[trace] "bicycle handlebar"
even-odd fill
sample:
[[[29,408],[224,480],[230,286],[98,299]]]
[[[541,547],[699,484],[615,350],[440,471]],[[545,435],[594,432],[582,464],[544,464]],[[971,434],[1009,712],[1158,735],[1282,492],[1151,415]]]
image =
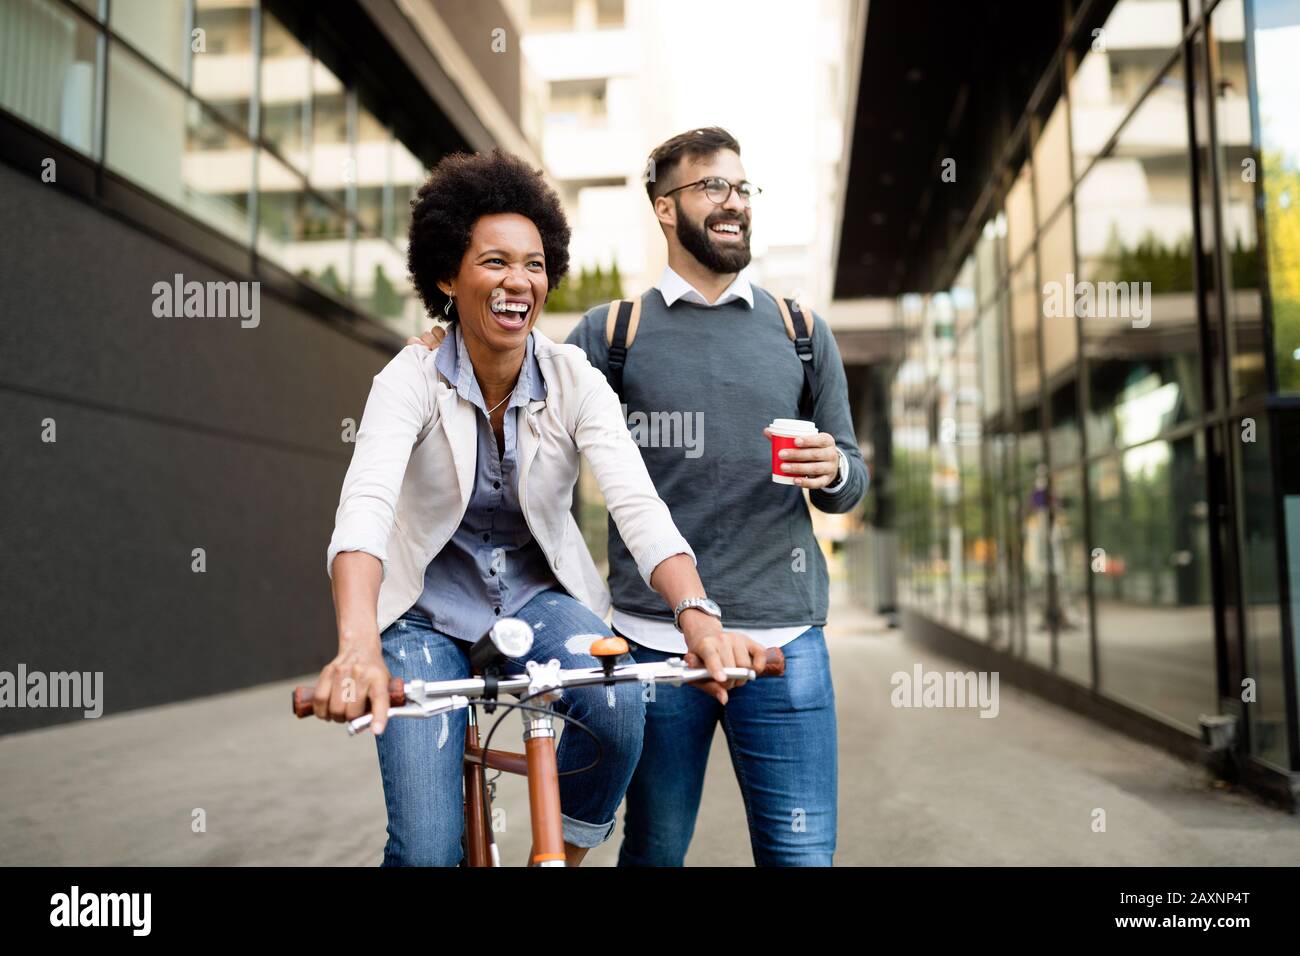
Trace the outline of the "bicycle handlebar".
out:
[[[314,714],[313,700],[315,691],[315,685],[301,685],[294,688],[293,695],[293,710],[296,716],[300,718],[308,717]],[[393,707],[399,707],[406,703],[406,695],[403,679],[399,677],[391,677],[389,683],[389,704]],[[369,699],[366,703],[366,709],[369,710]]]
[[[588,684],[611,683],[642,679],[636,669],[642,666],[633,664],[628,668],[616,668],[613,676],[605,676],[599,668],[570,670],[559,672],[571,676],[564,683],[567,687]],[[430,683],[416,681],[421,699],[431,696],[446,695],[480,696],[485,684],[481,677],[467,679]],[[767,648],[766,663],[761,675],[745,668],[725,668],[728,678],[747,677],[778,677],[784,675],[785,665],[784,655],[779,648]],[[294,714],[300,718],[313,716],[315,685],[301,685],[294,688],[292,700]],[[695,683],[710,680],[708,673],[702,667],[686,671],[682,665],[676,665],[683,668],[676,673],[668,672],[654,675],[655,681]],[[406,687],[401,677],[391,677],[389,684],[389,707],[403,707],[408,701]],[[498,686],[503,692],[514,693],[527,688],[529,681],[527,675],[500,679]],[[370,707],[367,698],[363,712],[369,713]],[[686,680],[687,672],[692,676]]]

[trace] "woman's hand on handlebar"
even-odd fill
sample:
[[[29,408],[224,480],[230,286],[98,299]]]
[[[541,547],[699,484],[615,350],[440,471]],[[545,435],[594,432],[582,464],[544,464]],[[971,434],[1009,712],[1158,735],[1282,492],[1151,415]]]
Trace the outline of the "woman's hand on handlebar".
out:
[[[390,673],[384,661],[377,634],[371,641],[356,641],[343,644],[337,656],[323,668],[317,681],[313,704],[315,716],[322,719],[343,722],[358,718],[369,709],[373,714],[371,729],[378,736],[385,727],[389,705],[389,689]]]

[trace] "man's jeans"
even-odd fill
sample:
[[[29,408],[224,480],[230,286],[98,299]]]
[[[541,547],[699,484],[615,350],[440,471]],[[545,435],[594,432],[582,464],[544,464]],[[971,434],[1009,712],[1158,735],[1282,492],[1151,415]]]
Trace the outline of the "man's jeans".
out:
[[[745,806],[754,861],[759,866],[831,866],[836,843],[837,797],[837,728],[829,660],[822,629],[814,626],[781,648],[787,663],[784,677],[757,679],[730,690],[727,706],[691,686],[653,685],[654,699],[645,704],[645,736],[641,758],[628,790],[619,866],[682,866],[693,833],[709,754],[717,722],[721,720]],[[637,663],[663,661],[674,655],[639,647],[634,650]]]
[[[382,865],[455,866],[461,860],[463,823],[462,763],[467,717],[465,709],[425,719],[393,718],[376,741],[388,817],[388,837]],[[640,684],[629,683],[608,687],[566,688],[554,709],[584,722],[603,743],[603,757],[593,770],[559,778],[564,841],[578,847],[594,847],[611,836],[617,811],[641,751],[645,707]],[[612,634],[606,624],[567,593],[550,589],[534,597],[516,615],[534,627],[535,641],[528,656],[505,667],[508,674],[524,673],[523,660],[559,660],[563,668],[596,667],[597,660],[585,652],[594,638]],[[411,610],[380,635],[384,659],[392,675],[409,680],[441,681],[471,677],[467,644],[435,630],[425,616]],[[585,767],[597,758],[592,739],[578,728],[562,730],[557,752],[558,769],[562,772]],[[492,742],[494,749],[520,750],[522,725],[517,711],[498,711],[489,717],[479,710],[481,738],[501,714],[506,715]],[[530,824],[527,819],[508,820],[506,824],[526,833]],[[557,733],[565,724],[556,718]],[[631,663],[629,655],[618,662]]]

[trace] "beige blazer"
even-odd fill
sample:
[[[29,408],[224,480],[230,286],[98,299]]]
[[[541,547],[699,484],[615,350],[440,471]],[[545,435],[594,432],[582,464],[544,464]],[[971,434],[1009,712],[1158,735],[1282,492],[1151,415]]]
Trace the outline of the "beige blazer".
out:
[[[374,377],[341,493],[334,530],[327,552],[327,574],[340,551],[365,551],[384,565],[376,619],[381,632],[414,605],[423,590],[426,566],[452,536],[469,505],[476,468],[478,413],[435,368],[436,351],[416,344],[406,346]],[[603,618],[610,608],[610,595],[592,559],[571,511],[581,454],[587,459],[620,533],[647,584],[656,565],[678,552],[696,557],[657,494],[625,421],[617,395],[577,346],[555,343],[534,329],[534,352],[547,386],[547,398],[524,406],[516,433],[520,503],[526,522],[562,587]]]

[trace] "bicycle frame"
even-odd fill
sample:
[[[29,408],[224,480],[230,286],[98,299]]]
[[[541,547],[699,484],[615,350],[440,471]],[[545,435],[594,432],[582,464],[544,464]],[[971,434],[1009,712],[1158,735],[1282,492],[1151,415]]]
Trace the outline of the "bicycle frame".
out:
[[[559,781],[553,718],[548,709],[560,695],[559,661],[553,660],[544,666],[529,661],[530,690],[527,696],[545,706],[545,711],[523,710],[525,754],[487,750],[480,748],[475,708],[469,708],[463,764],[466,849],[466,861],[469,866],[500,866],[491,826],[491,792],[484,801],[484,773],[488,768],[527,777],[532,835],[532,864],[538,866],[566,866],[559,796]]]
[[[559,799],[558,776],[553,719],[549,716],[525,711],[525,754],[494,750],[484,751],[480,745],[476,716],[471,707],[467,727],[463,762],[466,862],[469,867],[500,866],[490,820],[485,814],[484,790],[487,785],[483,773],[488,769],[527,777],[533,847],[532,864],[539,866],[566,866]],[[491,813],[491,796],[489,792],[486,812]]]
[[[469,708],[463,763],[466,861],[469,866],[499,866],[499,857],[491,829],[491,793],[484,801],[484,771],[490,768],[527,777],[532,838],[531,864],[540,867],[566,867],[560,803],[559,779],[553,717],[548,708],[560,697],[563,684],[559,662],[553,659],[546,665],[528,661],[526,668],[529,680],[527,698],[545,710],[523,710],[525,754],[486,750],[479,746],[477,721],[473,706]]]

